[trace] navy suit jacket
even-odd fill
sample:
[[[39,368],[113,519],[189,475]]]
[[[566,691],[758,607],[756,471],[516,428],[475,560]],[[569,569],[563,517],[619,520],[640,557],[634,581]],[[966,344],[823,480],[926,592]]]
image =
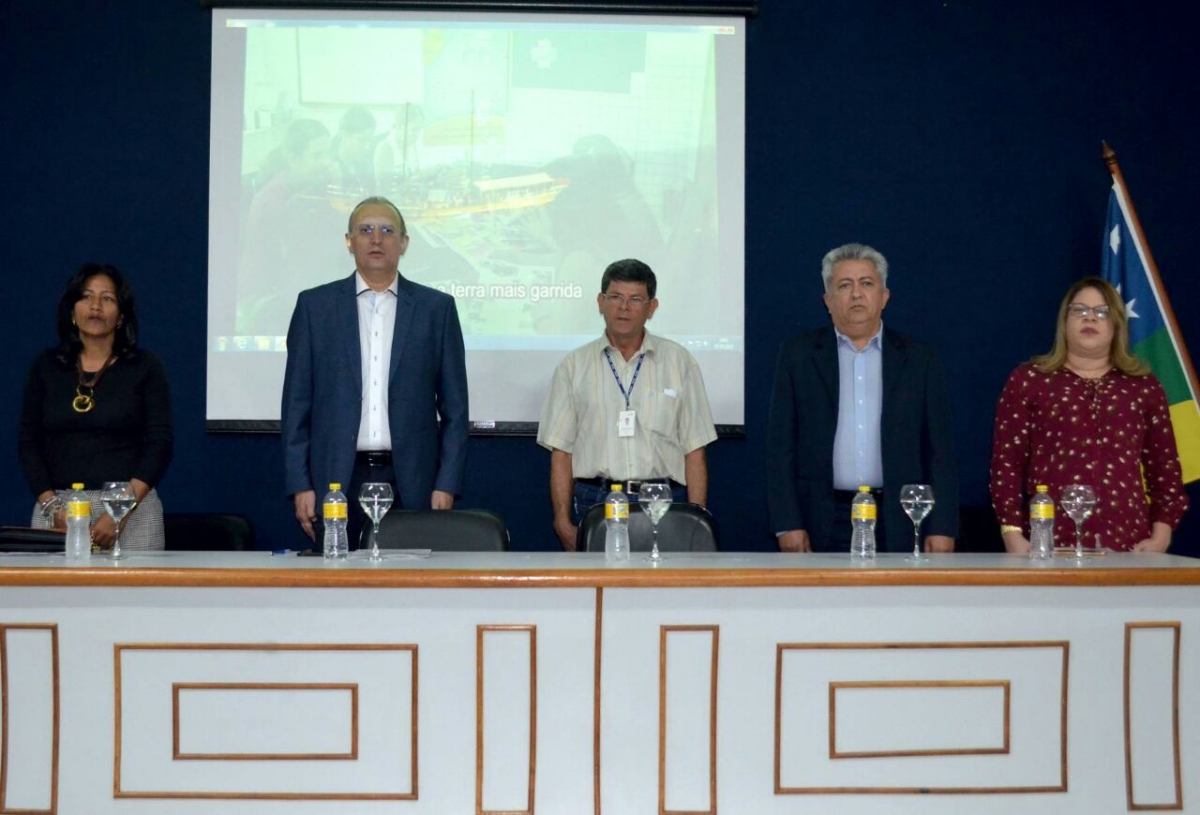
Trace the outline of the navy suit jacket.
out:
[[[460,495],[468,440],[468,395],[463,337],[453,297],[400,277],[388,385],[388,416],[399,505],[406,509],[429,508],[434,489]],[[287,335],[288,354],[281,409],[281,423],[287,493],[316,490],[319,502],[331,481],[349,485],[355,461],[362,406],[362,373],[355,275],[300,293]]]
[[[839,406],[839,372],[836,337],[831,325],[793,338],[783,344],[778,361],[767,429],[767,499],[772,533],[802,529],[808,532],[814,551],[848,551],[849,541],[830,541],[834,510],[833,453]],[[958,478],[949,401],[942,366],[932,347],[885,328],[882,337],[882,410],[880,431],[884,480],[880,514],[885,518],[887,541],[877,541],[880,551],[912,550],[912,525],[899,504],[899,488],[908,483],[931,484],[937,503],[922,525],[922,534],[958,536]]]

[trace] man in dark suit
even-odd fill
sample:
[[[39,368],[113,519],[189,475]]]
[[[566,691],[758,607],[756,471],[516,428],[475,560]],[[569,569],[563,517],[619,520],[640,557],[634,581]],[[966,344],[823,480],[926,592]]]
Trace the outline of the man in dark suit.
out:
[[[926,549],[933,552],[952,552],[958,524],[958,483],[949,401],[941,363],[932,347],[883,327],[881,314],[889,299],[886,258],[867,245],[848,244],[828,252],[823,261],[824,301],[834,324],[787,340],[780,351],[767,430],[767,490],[769,519],[783,552],[848,551],[850,535],[850,503],[858,486],[872,487],[878,507],[877,543],[880,551],[901,551],[912,547],[912,527],[898,501],[903,484],[930,484],[937,504],[924,523]]]
[[[296,518],[307,535],[315,540],[316,501],[332,483],[341,483],[352,506],[357,503],[358,486],[367,481],[388,481],[395,487],[395,509],[450,509],[461,488],[468,435],[468,397],[463,336],[452,297],[399,276],[398,264],[409,243],[405,223],[397,208],[384,197],[362,200],[351,214],[345,242],[357,265],[354,275],[300,293],[288,332],[288,353],[281,412],[286,488],[293,497]],[[356,542],[363,514],[351,510],[350,541]]]

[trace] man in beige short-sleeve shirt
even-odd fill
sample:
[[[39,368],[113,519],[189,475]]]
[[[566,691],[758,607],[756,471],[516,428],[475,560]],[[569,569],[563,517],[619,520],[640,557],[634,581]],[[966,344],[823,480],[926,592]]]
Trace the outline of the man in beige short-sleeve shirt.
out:
[[[605,270],[597,303],[606,326],[603,336],[572,352],[557,366],[539,427],[538,443],[551,450],[551,493],[555,530],[565,549],[574,551],[579,520],[591,505],[602,501],[611,484],[650,480],[669,481],[679,498],[705,505],[708,482],[705,447],[717,437],[699,367],[689,352],[677,343],[649,334],[644,326],[657,310],[655,274],[646,264],[633,258],[614,262]]]

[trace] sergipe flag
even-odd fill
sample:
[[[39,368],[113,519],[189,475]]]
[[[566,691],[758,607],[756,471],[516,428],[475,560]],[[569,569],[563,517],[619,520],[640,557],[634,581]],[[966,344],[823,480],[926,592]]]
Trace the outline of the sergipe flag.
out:
[[[1119,290],[1124,301],[1129,325],[1131,350],[1148,364],[1166,392],[1185,484],[1200,480],[1200,403],[1197,399],[1195,373],[1191,369],[1188,355],[1171,319],[1169,302],[1157,274],[1152,273],[1148,253],[1140,238],[1126,193],[1115,176],[1109,203],[1107,226],[1102,254],[1102,276]]]

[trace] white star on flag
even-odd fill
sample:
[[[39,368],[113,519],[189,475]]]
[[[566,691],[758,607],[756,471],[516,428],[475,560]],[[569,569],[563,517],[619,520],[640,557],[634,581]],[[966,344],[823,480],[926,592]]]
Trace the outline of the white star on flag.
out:
[[[1140,318],[1140,316],[1135,310],[1137,297],[1125,303],[1125,312],[1127,321]],[[1118,294],[1121,294],[1121,286],[1119,285],[1115,287]],[[1119,245],[1119,237],[1115,237],[1114,239]],[[1117,233],[1117,228],[1114,226],[1113,234]]]
[[[1121,242],[1119,225],[1114,225],[1109,235],[1109,246],[1113,254],[1118,254]]]

